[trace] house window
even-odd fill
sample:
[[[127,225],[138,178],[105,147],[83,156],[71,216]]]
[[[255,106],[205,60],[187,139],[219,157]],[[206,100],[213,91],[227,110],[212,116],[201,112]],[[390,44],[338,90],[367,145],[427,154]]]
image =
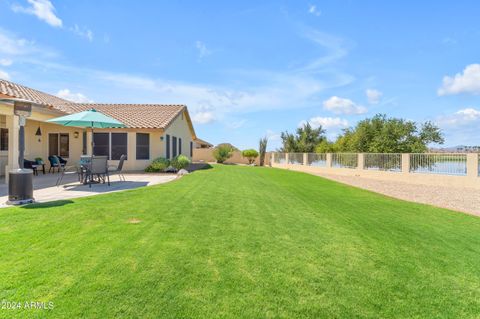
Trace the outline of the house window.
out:
[[[169,159],[170,159],[170,135],[167,134],[166,137],[166,158]]]
[[[93,154],[99,156],[109,156],[109,147],[110,149],[109,142],[109,133],[94,133],[93,136],[94,145],[93,150]]]
[[[120,160],[121,155],[127,155],[128,148],[127,139],[128,141],[127,134],[128,133],[111,133],[111,160]]]
[[[174,137],[173,135],[172,140],[172,153],[174,154],[172,154],[174,158],[177,156],[177,137]]]
[[[8,151],[8,129],[5,128],[1,128],[0,131],[0,151]]]
[[[190,145],[190,157],[193,157],[193,143],[191,140]]]
[[[127,133],[94,133],[94,155],[103,156],[107,156],[111,160],[119,160],[122,155],[127,155],[128,147],[128,137]]]
[[[179,138],[179,151],[178,152],[180,156],[182,153],[182,140],[183,139]]]
[[[136,136],[136,159],[139,160],[147,160],[150,158],[149,147],[149,134],[147,133],[137,133]]]
[[[69,156],[69,134],[67,133],[49,133],[49,156],[55,155],[68,158]]]

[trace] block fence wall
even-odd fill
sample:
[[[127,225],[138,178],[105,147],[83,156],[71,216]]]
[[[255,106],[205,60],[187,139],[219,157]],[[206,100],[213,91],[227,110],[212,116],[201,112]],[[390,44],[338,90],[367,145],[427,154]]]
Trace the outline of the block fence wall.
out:
[[[287,169],[321,175],[328,174],[363,177],[381,180],[388,180],[435,186],[476,188],[480,189],[480,155],[476,153],[466,153],[462,154],[456,153],[447,154],[443,153],[407,154],[337,153],[318,154],[314,153],[272,153],[270,161],[272,167]]]
[[[194,162],[198,162],[213,163],[217,161],[215,159],[213,155],[214,148],[204,149],[199,148],[193,150],[193,154],[192,161]],[[243,157],[240,151],[234,151],[232,157],[227,160],[226,163],[233,164],[248,164],[248,159]],[[267,151],[265,158],[265,166],[270,165],[271,153]],[[259,165],[259,158],[257,158],[255,162],[256,165]]]

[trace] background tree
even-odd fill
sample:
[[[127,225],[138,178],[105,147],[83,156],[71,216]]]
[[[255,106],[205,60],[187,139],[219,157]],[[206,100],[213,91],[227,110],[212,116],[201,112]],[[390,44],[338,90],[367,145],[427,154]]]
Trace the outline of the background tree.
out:
[[[419,125],[412,121],[395,118],[388,118],[383,114],[377,114],[372,118],[368,118],[357,123],[356,127],[345,129],[337,139],[333,147],[334,151],[347,152],[393,153],[418,153],[427,152],[429,144],[433,143],[444,144],[443,134],[437,126],[430,122],[426,122]],[[323,146],[316,149],[319,150],[325,150]]]
[[[260,166],[264,166],[265,160],[266,150],[267,148],[268,138],[266,137],[262,138],[261,138],[259,142],[259,162]]]
[[[315,151],[316,146],[326,139],[325,135],[325,130],[320,126],[314,129],[308,122],[301,127],[297,128],[296,134],[291,134],[286,131],[281,133],[282,147],[279,151],[289,153],[298,152],[303,153],[303,152],[307,153]]]
[[[248,159],[249,164],[253,164],[255,161],[255,160],[259,155],[259,153],[254,149],[248,149],[243,151],[242,152],[242,156]]]

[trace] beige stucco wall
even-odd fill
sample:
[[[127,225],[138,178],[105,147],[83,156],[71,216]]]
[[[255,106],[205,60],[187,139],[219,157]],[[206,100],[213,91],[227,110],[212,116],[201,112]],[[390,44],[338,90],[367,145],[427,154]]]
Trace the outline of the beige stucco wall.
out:
[[[67,127],[59,125],[27,119],[25,130],[25,159],[33,160],[37,157],[41,157],[45,163],[48,163],[48,135],[51,133],[64,133],[69,135],[69,157],[65,158],[70,163],[78,161],[82,152],[82,135],[83,129],[81,128]],[[35,135],[36,131],[40,127],[42,135],[38,136]],[[76,139],[74,132],[78,132],[78,136]]]
[[[216,161],[213,155],[214,147],[209,149],[194,149],[193,154],[193,162],[207,162],[212,163]],[[248,159],[243,157],[240,151],[234,151],[232,157],[227,160],[226,163],[235,164],[248,164]],[[269,152],[267,152],[265,158],[265,165],[269,165],[271,156]],[[255,162],[256,165],[259,165],[259,158],[257,158]]]
[[[193,142],[193,132],[190,130],[186,114],[182,113],[175,119],[165,131],[165,134],[171,135],[170,139],[173,136],[177,137],[177,149],[179,144],[178,138],[182,138],[182,154],[186,156],[191,160],[190,151],[190,142]],[[156,156],[166,157],[166,150],[165,146],[166,142],[166,138],[162,142],[162,149],[160,155]],[[170,146],[172,146],[172,142],[170,142]],[[173,152],[170,152],[171,157]]]

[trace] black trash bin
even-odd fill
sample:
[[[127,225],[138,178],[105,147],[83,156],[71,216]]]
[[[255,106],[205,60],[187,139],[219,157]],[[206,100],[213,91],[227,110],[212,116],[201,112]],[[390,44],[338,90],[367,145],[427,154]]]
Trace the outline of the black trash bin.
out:
[[[33,196],[33,170],[29,169],[14,169],[9,172],[9,189],[8,204],[19,205],[28,203],[32,203],[34,201]]]

